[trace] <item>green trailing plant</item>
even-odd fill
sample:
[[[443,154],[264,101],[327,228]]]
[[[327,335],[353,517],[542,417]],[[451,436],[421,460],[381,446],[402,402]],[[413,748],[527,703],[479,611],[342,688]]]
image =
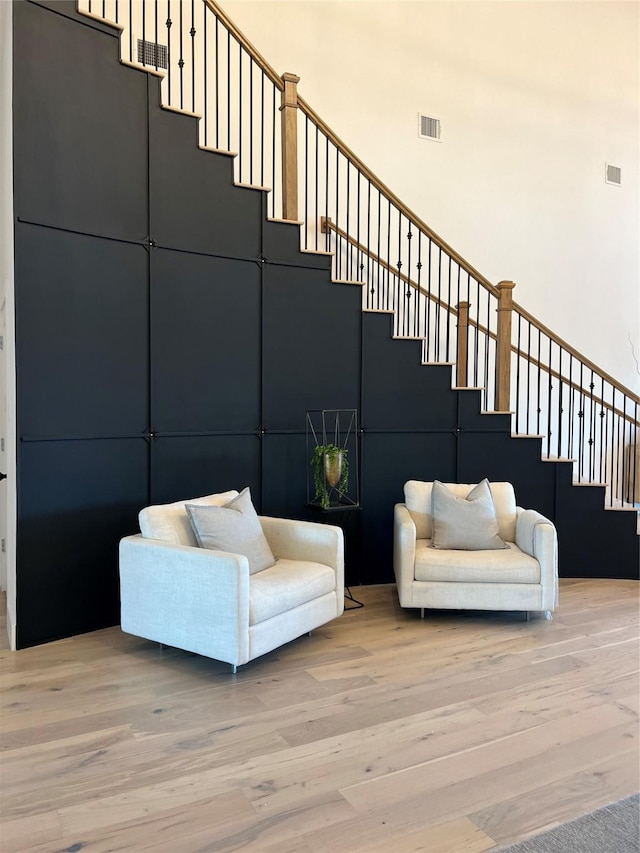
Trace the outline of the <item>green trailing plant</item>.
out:
[[[311,465],[313,470],[315,494],[314,498],[325,510],[329,508],[331,493],[335,490],[339,497],[347,493],[349,475],[348,452],[346,448],[341,448],[332,443],[325,445],[317,445],[314,449]],[[339,454],[342,454],[342,460],[338,482],[333,487],[327,481],[325,466],[325,458],[330,468],[338,462]]]

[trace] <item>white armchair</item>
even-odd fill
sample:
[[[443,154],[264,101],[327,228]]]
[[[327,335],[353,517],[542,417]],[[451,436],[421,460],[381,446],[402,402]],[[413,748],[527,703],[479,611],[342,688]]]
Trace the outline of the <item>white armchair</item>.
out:
[[[543,611],[548,619],[558,603],[557,540],[555,527],[549,520],[534,510],[525,510],[517,506],[513,486],[509,483],[490,483],[500,536],[508,546],[497,550],[445,550],[432,547],[433,526],[432,509],[432,482],[408,481],[404,486],[405,502],[395,505],[394,528],[394,568],[400,605],[407,608],[420,608],[423,616],[425,608],[517,611]],[[466,484],[445,484],[455,497],[466,498],[475,485]]]
[[[234,673],[237,667],[302,635],[339,616],[344,610],[344,547],[342,530],[336,526],[277,518],[260,517],[262,528],[276,561],[272,567],[250,574],[247,556],[199,548],[184,504],[223,506],[239,492],[231,492],[143,509],[139,515],[141,534],[125,537],[120,543],[121,629],[131,634],[230,663]]]

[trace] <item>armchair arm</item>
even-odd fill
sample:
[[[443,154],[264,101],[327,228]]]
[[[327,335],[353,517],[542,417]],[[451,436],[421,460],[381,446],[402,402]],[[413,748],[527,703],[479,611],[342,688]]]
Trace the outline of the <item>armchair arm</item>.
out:
[[[136,535],[124,538],[120,543],[121,625],[125,632],[238,665],[248,661],[249,591],[249,571],[247,558],[239,555],[157,541]]]
[[[393,560],[398,594],[401,606],[406,607],[414,607],[412,597],[412,587],[415,576],[416,527],[409,511],[404,503],[397,503],[394,508],[394,545]]]
[[[525,510],[520,507],[516,507],[516,545],[523,551],[537,560],[541,566],[542,602],[542,609],[551,611],[555,609],[558,603],[558,548],[556,528],[551,521],[535,510]]]
[[[330,566],[336,573],[336,588],[338,599],[342,600],[344,592],[344,531],[339,527],[322,523],[280,518],[259,516],[264,533],[275,556],[293,560],[311,561]]]

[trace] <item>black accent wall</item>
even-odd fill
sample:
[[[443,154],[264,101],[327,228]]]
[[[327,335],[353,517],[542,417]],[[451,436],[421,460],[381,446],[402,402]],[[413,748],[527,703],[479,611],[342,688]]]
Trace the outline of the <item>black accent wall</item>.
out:
[[[541,463],[539,439],[510,439],[508,416],[479,414],[479,391],[452,391],[450,367],[422,367],[418,342],[392,340],[389,314],[362,314],[360,288],[331,283],[328,257],[298,252],[298,227],[267,221],[265,192],[233,186],[232,158],[199,150],[196,119],[160,109],[158,79],[119,63],[117,33],[76,13],[73,1],[14,3],[14,142],[18,463],[17,618],[19,647],[119,623],[117,540],[137,529],[137,512],[144,506],[249,485],[260,512],[306,518],[305,410],[357,407],[361,425],[361,511],[347,527],[349,583],[392,582],[391,544],[393,507],[407,478],[474,482],[484,477],[513,481],[520,505],[536,507],[558,522],[562,575],[638,577],[638,545],[633,514],[603,513],[600,490],[573,489],[569,464]],[[621,542],[614,562],[609,548],[586,541],[585,524],[601,526],[603,543]]]

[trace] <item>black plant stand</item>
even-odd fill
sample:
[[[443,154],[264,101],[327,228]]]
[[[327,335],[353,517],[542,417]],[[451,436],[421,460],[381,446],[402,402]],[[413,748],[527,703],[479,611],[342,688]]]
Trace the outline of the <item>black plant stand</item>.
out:
[[[361,506],[352,504],[343,503],[335,501],[325,508],[316,503],[307,503],[306,507],[320,514],[322,523],[335,524],[341,528],[345,537],[345,544],[347,539],[347,533],[346,529],[349,519],[355,517],[351,515],[352,512],[361,510]],[[364,607],[364,603],[356,599],[352,594],[349,586],[345,583],[345,591],[344,596],[348,601],[352,602],[352,606],[345,606],[345,611],[359,609]]]

